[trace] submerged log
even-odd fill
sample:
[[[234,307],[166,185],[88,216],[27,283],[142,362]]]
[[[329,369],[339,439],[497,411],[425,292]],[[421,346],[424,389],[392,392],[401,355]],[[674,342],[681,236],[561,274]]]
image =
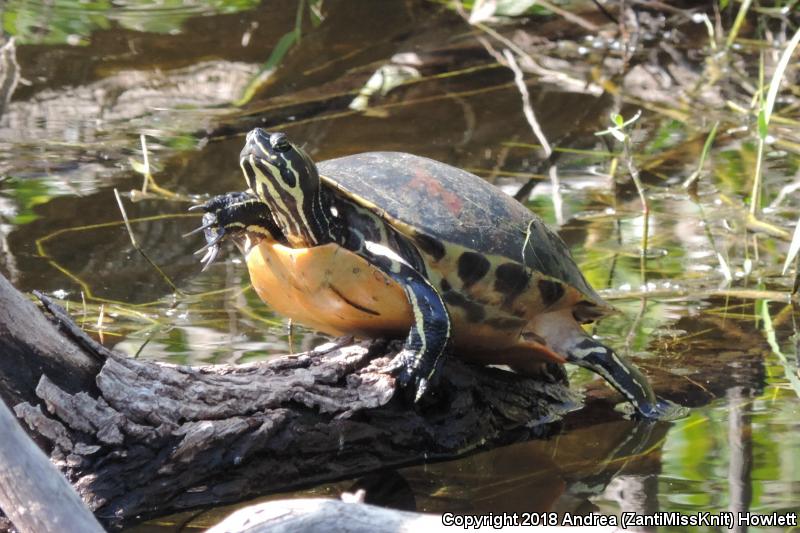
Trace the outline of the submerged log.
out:
[[[131,359],[102,347],[71,322],[65,312],[46,297],[39,296],[64,335],[63,343],[84,354],[77,362],[100,361],[91,386],[76,390],[74,380],[65,381],[58,372],[71,372],[70,358],[58,358],[59,366],[41,366],[34,396],[12,405],[33,436],[46,443],[50,456],[97,516],[109,526],[196,507],[240,500],[269,492],[358,475],[378,469],[454,457],[481,446],[549,434],[553,422],[577,405],[577,399],[562,380],[543,382],[495,369],[468,365],[450,357],[435,392],[416,405],[396,390],[395,379],[384,371],[399,346],[382,340],[351,345],[332,344],[311,352],[242,365],[183,366]],[[0,364],[0,390],[13,377],[4,355]],[[0,335],[0,354],[12,339]],[[0,291],[14,291],[6,282]],[[11,309],[0,320],[15,316]],[[15,398],[3,390],[3,398]]]
[[[349,502],[331,499],[307,499],[303,498],[268,502],[247,507],[235,512],[220,523],[209,529],[206,533],[293,533],[299,531],[306,533],[371,533],[377,531],[391,531],[397,533],[412,533],[420,531],[442,533],[448,530],[439,515],[410,512],[384,508],[355,501]]]
[[[395,533],[414,533],[421,531],[432,533],[443,533],[455,530],[472,529],[482,525],[482,530],[508,528],[517,525],[519,529],[526,526],[524,517],[519,513],[499,513],[492,515],[484,513],[483,517],[487,523],[478,523],[480,515],[467,516],[451,513],[447,516],[403,511],[384,508],[357,501],[343,501],[328,499],[309,498],[272,501],[255,505],[236,511],[220,523],[209,529],[206,533],[292,533],[299,531],[306,533],[371,533],[375,531],[391,531]],[[619,530],[616,526],[582,526],[579,531],[595,533],[612,533]],[[542,526],[534,530],[547,532],[576,531],[574,527]]]

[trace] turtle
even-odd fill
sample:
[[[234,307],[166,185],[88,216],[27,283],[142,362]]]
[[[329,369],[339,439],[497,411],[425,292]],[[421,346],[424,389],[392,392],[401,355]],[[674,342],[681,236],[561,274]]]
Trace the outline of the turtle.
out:
[[[404,338],[404,345],[389,365],[400,385],[410,390],[417,402],[426,394],[448,352],[485,364],[504,364],[532,376],[555,364],[569,362],[596,372],[623,395],[643,418],[675,418],[681,406],[656,397],[646,378],[632,363],[585,332],[582,326],[616,311],[585,279],[563,240],[532,211],[488,182],[466,171],[425,157],[399,152],[367,152],[317,163],[285,134],[257,128],[249,132],[239,158],[248,190],[220,195],[194,208],[205,210],[201,227],[206,237],[204,268],[216,259],[222,239],[235,235],[247,255],[248,272],[259,296],[279,312],[310,327],[332,335]]]

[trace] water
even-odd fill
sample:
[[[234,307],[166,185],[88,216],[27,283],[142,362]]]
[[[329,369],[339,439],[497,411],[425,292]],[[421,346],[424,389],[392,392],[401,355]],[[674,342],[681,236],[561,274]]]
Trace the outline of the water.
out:
[[[618,42],[608,33],[585,32],[556,16],[516,20],[500,29],[535,54],[536,74],[526,74],[532,107],[549,142],[560,147],[556,187],[523,112],[521,97],[510,70],[497,64],[454,11],[427,2],[308,2],[301,5],[285,2],[163,2],[154,7],[122,2],[10,2],[0,11],[6,35],[15,35],[20,78],[0,121],[0,269],[21,291],[40,290],[61,297],[77,320],[106,343],[137,357],[183,363],[242,362],[308,348],[322,341],[319,335],[296,325],[290,339],[286,321],[270,313],[249,287],[245,270],[234,248],[202,275],[194,252],[203,239],[180,237],[200,222],[185,209],[200,196],[244,188],[236,160],[247,129],[262,125],[286,131],[318,160],[369,150],[399,150],[431,157],[475,172],[510,193],[535,183],[525,201],[561,232],[590,282],[624,312],[597,325],[593,333],[635,359],[661,395],[693,408],[688,419],[656,424],[628,421],[612,410],[610,390],[593,376],[570,368],[573,387],[586,390],[588,407],[567,417],[557,438],[523,442],[445,462],[416,466],[268,497],[337,496],[341,491],[367,486],[368,499],[386,505],[435,513],[596,512],[617,516],[626,511],[749,511],[761,513],[797,511],[800,494],[800,435],[797,364],[796,310],[787,297],[793,280],[780,274],[788,242],[769,233],[747,234],[747,199],[758,149],[752,120],[719,102],[749,103],[748,84],[712,75],[727,64],[709,48],[704,27],[675,15],[668,19],[664,41],[678,61],[647,77],[637,68],[624,81],[613,77]],[[771,126],[764,167],[764,205],[778,202],[761,217],[789,235],[800,204],[791,191],[778,201],[782,188],[797,181],[800,126],[795,97],[787,96]],[[632,148],[650,199],[648,258],[643,271],[639,253],[645,225],[639,200],[627,174],[619,143],[594,133],[609,127],[611,111],[630,117],[641,109]],[[139,531],[171,530],[210,524],[230,510],[221,508],[136,526]],[[178,196],[126,194],[143,183],[131,160],[142,162],[141,134],[158,184]],[[680,185],[697,167],[707,133],[718,119],[721,126],[694,197]],[[177,294],[130,243],[112,192],[120,191],[138,243],[181,291]],[[758,72],[757,36],[750,27],[737,57],[741,77],[750,82]],[[659,14],[642,12],[642,39],[632,57],[644,62],[652,48]],[[383,94],[367,83],[378,70],[406,82]],[[599,68],[619,96],[601,92],[590,68]],[[590,7],[569,6],[601,27],[605,20]],[[537,49],[535,36],[551,38],[551,45]],[[280,40],[294,44],[281,56]],[[670,71],[672,86],[659,75]]]

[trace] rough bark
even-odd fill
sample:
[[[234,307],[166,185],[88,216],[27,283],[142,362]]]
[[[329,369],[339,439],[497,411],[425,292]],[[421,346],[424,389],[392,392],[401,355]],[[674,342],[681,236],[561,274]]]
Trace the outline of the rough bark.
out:
[[[75,491],[43,453],[24,432],[4,403],[0,402],[0,495],[0,507],[12,521],[18,531],[25,533],[62,533],[69,530],[90,533],[102,532],[103,528],[85,506]]]
[[[35,389],[42,375],[47,375],[60,387],[72,393],[80,391],[95,393],[94,379],[102,363],[102,358],[97,357],[94,352],[85,351],[71,340],[62,335],[54,325],[44,317],[32,302],[16,290],[4,277],[0,274],[0,398],[11,406],[23,401],[33,402],[36,398]]]
[[[548,434],[552,422],[577,405],[576,397],[563,382],[539,382],[496,369],[468,366],[454,358],[448,359],[435,393],[416,405],[395,390],[395,379],[384,371],[398,345],[382,342],[330,346],[312,352],[243,365],[182,366],[130,359],[105,349],[83,333],[59,307],[42,296],[45,305],[70,341],[62,339],[60,345],[83,355],[57,361],[104,361],[91,384],[82,389],[45,366],[39,373],[34,400],[27,396],[13,408],[32,434],[48,444],[53,462],[58,465],[96,516],[110,526],[199,506],[229,502],[269,492],[362,474],[380,468],[453,457],[483,445]],[[7,307],[0,319],[16,316],[17,310]],[[64,363],[56,370],[70,371]]]

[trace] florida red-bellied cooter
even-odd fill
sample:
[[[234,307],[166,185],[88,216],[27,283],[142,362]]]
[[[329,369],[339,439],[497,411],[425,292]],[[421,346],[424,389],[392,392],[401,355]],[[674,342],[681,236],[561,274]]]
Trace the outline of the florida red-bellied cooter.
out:
[[[669,401],[657,399],[645,377],[629,361],[585,333],[581,326],[614,311],[585,280],[563,241],[534,213],[492,185],[469,172],[423,157],[397,152],[370,152],[314,163],[304,150],[291,142],[285,134],[256,129],[249,133],[239,160],[250,190],[215,197],[202,206],[208,251],[202,261],[207,265],[215,259],[222,239],[233,232],[244,239],[250,278],[258,294],[279,312],[313,328],[333,335],[350,334],[363,337],[405,336],[405,345],[392,364],[401,385],[415,387],[417,400],[425,393],[447,350],[483,363],[507,364],[524,372],[536,370],[545,362],[571,362],[600,374],[646,418],[672,418],[682,409]]]

